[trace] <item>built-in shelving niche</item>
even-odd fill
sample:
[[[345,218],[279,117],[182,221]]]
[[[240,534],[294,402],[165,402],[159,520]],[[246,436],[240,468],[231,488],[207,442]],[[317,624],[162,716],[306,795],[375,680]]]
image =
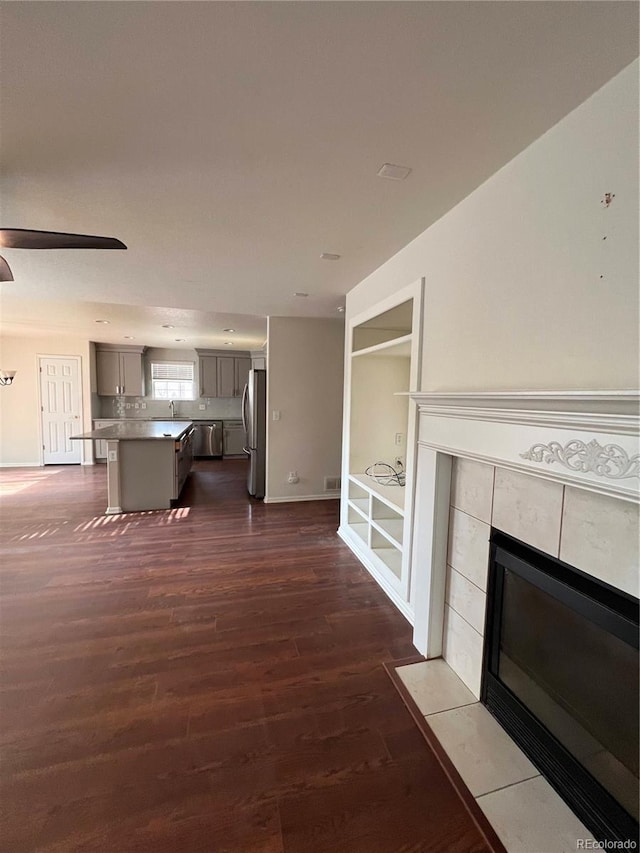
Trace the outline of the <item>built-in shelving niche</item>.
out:
[[[340,534],[404,614],[412,621],[410,552],[416,410],[408,395],[419,387],[423,282],[419,281],[403,289],[371,310],[351,319],[348,328],[347,404],[345,408],[342,509]],[[405,472],[406,485],[384,484],[365,472],[380,461]]]

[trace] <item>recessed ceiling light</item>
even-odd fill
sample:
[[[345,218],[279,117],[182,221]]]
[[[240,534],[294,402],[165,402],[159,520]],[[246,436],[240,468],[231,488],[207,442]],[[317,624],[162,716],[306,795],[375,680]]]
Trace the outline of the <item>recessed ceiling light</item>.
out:
[[[226,328],[222,330],[227,333],[232,333],[236,331],[235,329],[231,328]]]
[[[393,180],[404,180],[410,173],[412,171],[410,167],[386,163],[378,170],[377,174],[379,177]]]
[[[337,311],[341,313],[345,311],[345,307],[343,306],[338,306],[337,309]]]
[[[101,324],[110,324],[110,322],[109,320],[99,319],[100,320],[95,320],[96,323]]]
[[[124,336],[124,339],[131,340],[135,338],[132,336]]]
[[[180,338],[175,339],[176,342],[183,342],[187,339]]]
[[[294,292],[294,294],[293,295],[297,297],[308,297],[309,294],[305,292]]]
[[[175,326],[170,324],[164,324],[163,323],[162,328],[171,329],[175,328]]]
[[[342,255],[332,253],[324,252],[320,255],[320,258],[325,260],[336,261],[340,259]]]
[[[233,344],[232,342],[228,341],[226,341],[225,344],[226,345],[232,346]]]

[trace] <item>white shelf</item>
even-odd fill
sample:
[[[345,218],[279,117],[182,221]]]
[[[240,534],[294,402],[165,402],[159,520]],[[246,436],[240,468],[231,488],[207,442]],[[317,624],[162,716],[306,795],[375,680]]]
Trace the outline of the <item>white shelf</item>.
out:
[[[397,581],[401,578],[403,554],[403,545],[404,511],[403,507],[404,487],[396,486],[383,486],[367,475],[349,475],[348,526],[377,558],[382,565],[380,571],[389,571]],[[351,495],[366,493],[368,497],[355,497]]]
[[[368,545],[368,539],[369,527],[368,523],[365,522],[359,523],[349,523],[349,528],[363,541],[365,545]]]
[[[410,475],[408,486],[382,484],[375,478],[364,473],[379,460],[390,462],[400,456],[407,472],[412,472],[416,443],[417,407],[411,402],[410,389],[420,388],[420,377],[424,279],[419,279],[395,290],[393,294],[349,319],[347,326],[346,406],[345,467],[343,482],[340,534],[385,591],[406,615],[413,612],[410,564],[410,523],[412,516],[413,483]],[[367,528],[367,537],[353,528],[361,526],[361,518]]]
[[[385,548],[378,547],[372,549],[374,554],[378,557],[397,578],[400,579],[402,567],[402,552],[393,547]]]
[[[369,516],[369,498],[351,498],[351,496],[348,500],[349,505],[362,515],[367,520]]]
[[[371,521],[372,526],[388,539],[395,548],[402,550],[402,545],[404,520],[400,518],[396,519],[382,519],[372,518]]]
[[[350,474],[349,479],[363,488],[375,497],[387,504],[393,509],[403,515],[404,514],[405,486],[386,486],[379,483],[373,478],[365,474]]]
[[[411,355],[411,349],[412,335],[408,334],[352,352],[352,357],[359,357],[369,355],[379,355],[405,357],[409,358]]]

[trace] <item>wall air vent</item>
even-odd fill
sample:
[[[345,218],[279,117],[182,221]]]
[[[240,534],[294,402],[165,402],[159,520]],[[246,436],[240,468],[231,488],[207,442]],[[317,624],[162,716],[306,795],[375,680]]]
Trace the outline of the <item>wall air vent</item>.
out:
[[[340,490],[341,486],[341,476],[337,476],[333,477],[324,477],[324,487],[325,491],[336,491]]]

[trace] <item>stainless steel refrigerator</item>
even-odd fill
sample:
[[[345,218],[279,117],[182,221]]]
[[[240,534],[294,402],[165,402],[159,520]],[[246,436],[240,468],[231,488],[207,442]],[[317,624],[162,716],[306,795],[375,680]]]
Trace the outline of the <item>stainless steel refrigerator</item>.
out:
[[[250,462],[247,485],[249,494],[257,498],[265,498],[266,442],[266,371],[261,369],[252,369],[249,373],[248,381],[244,389],[242,401],[242,411],[243,425],[247,435],[247,445],[243,450],[250,458]]]

